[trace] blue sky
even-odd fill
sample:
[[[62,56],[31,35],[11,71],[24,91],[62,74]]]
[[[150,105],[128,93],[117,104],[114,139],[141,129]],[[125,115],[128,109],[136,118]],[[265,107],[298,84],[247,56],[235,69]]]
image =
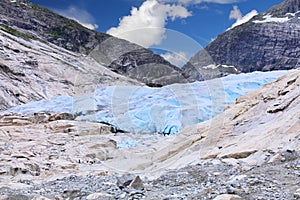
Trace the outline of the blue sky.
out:
[[[147,48],[151,48],[158,52],[164,52],[167,58],[176,62],[176,57],[187,59],[202,47],[206,46],[212,40],[232,26],[235,22],[244,20],[245,15],[249,18],[258,13],[266,11],[270,7],[284,1],[282,0],[50,0],[30,0],[32,2],[48,8],[68,17],[76,20],[90,28],[117,36],[139,44]],[[168,55],[169,52],[173,53]]]

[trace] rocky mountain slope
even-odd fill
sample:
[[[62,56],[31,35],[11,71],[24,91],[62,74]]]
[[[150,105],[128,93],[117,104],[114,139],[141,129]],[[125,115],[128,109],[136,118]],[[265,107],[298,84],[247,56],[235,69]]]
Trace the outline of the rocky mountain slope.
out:
[[[141,85],[141,83],[117,74],[111,71],[91,58],[67,50],[56,45],[38,40],[28,40],[18,36],[8,33],[0,28],[0,89],[0,110],[2,110],[18,105],[34,101],[53,98],[59,95],[79,95],[94,91],[95,87],[100,87],[104,85]]]
[[[293,69],[299,67],[300,47],[300,0],[285,0],[280,4],[268,10],[267,12],[259,14],[246,23],[229,30],[219,36],[210,44],[205,48],[197,53],[183,68],[183,71],[190,80],[200,80],[223,76],[232,73],[260,71],[266,71],[282,69]]]
[[[0,2],[0,26],[2,30],[16,36],[29,40],[41,41],[53,44],[75,53],[80,53],[84,55],[89,55],[101,64],[118,73],[132,78],[151,86],[159,86],[179,82],[187,82],[182,76],[180,69],[174,66],[159,56],[154,54],[150,51],[145,49],[140,46],[115,38],[103,33],[98,33],[82,26],[73,20],[68,19],[52,12],[46,9],[33,4],[26,0],[10,1],[12,0],[4,0]]]

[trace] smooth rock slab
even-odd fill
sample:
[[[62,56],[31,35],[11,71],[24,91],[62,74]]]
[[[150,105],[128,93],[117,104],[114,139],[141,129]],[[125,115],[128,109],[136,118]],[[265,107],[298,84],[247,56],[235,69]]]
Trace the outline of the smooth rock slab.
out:
[[[220,195],[213,199],[214,200],[237,200],[242,199],[240,196],[236,195],[226,194],[222,194],[224,195]]]
[[[99,199],[104,200],[111,200],[115,199],[113,196],[105,193],[93,193],[95,194],[91,194],[86,197],[87,200],[101,200]]]

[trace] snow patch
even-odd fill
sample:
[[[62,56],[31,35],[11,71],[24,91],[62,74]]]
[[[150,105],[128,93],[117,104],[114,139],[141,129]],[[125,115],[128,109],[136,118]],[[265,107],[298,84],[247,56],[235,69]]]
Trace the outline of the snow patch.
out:
[[[236,71],[238,71],[236,67],[234,66],[230,66],[222,64],[223,65],[217,65],[212,64],[202,67],[205,69],[216,69],[221,67],[224,68],[231,68],[235,70]]]
[[[219,66],[213,64],[209,64],[211,65],[204,66],[203,69],[215,69]]]
[[[289,17],[280,18],[274,17],[271,16],[273,15],[268,14],[262,17],[265,19],[261,21],[260,20],[256,20],[252,22],[255,23],[267,23],[271,22],[282,23],[288,22],[290,20]]]
[[[285,15],[289,17],[289,16],[294,17],[298,16],[300,13],[300,11],[298,11],[294,13],[286,13]]]

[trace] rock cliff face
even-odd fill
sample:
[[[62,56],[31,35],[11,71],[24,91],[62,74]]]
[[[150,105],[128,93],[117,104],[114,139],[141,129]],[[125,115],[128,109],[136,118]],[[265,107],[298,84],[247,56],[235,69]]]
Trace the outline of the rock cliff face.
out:
[[[146,84],[150,86],[161,86],[170,84],[175,83],[183,83],[187,82],[183,75],[182,70],[171,64],[160,56],[155,54],[151,51],[134,44],[127,41],[118,39],[119,38],[111,37],[101,43],[97,46],[90,52],[89,56],[106,66],[113,71],[117,73],[137,80]]]
[[[299,57],[300,55],[300,11],[300,0],[285,0],[284,2],[272,8],[266,12],[256,16],[246,23],[232,29],[220,35],[210,44],[205,48],[196,54],[183,68],[185,73],[192,81],[212,78],[226,75],[231,73],[274,70],[283,69],[291,69],[300,67]],[[212,68],[209,66],[218,66],[222,68],[213,70],[213,72],[208,71],[204,68]],[[227,66],[225,68],[221,66]]]
[[[29,40],[39,40],[45,42],[49,42],[72,52],[86,55],[90,55],[103,65],[116,72],[132,78],[149,85],[157,86],[180,82],[185,82],[181,75],[181,70],[168,62],[161,57],[139,46],[123,40],[115,38],[103,33],[99,33],[88,29],[82,26],[76,22],[56,14],[46,9],[33,4],[25,0],[12,1],[10,0],[4,0],[0,2],[0,29],[16,36]],[[109,45],[110,49],[106,49]],[[169,76],[171,73],[171,79]]]
[[[168,85],[174,83],[183,83],[187,82],[180,69],[172,65],[161,57],[161,56],[153,54],[152,52],[146,49],[139,49],[137,50],[128,52],[120,56],[117,60],[113,61],[109,68],[111,68],[118,73],[123,74],[131,78],[139,80],[145,83],[149,86],[159,86]]]

